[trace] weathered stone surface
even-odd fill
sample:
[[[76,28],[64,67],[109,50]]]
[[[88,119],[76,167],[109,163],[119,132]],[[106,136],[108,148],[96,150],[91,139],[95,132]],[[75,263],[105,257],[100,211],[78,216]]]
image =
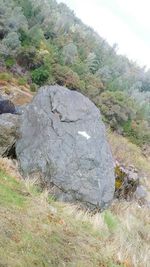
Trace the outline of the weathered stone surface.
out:
[[[141,185],[139,185],[136,190],[135,193],[136,198],[139,199],[145,199],[147,196],[147,191],[145,187]]]
[[[16,110],[14,105],[10,100],[6,99],[4,99],[0,98],[0,115],[5,113],[9,113],[14,114],[16,113]]]
[[[114,182],[113,161],[111,153],[105,137],[105,128],[102,122],[99,110],[96,107],[90,100],[79,93],[59,86],[42,87],[38,93],[24,111],[21,121],[21,138],[17,143],[16,152],[22,170],[25,176],[34,173],[40,173],[48,185],[53,187],[55,195],[60,199],[64,201],[79,201],[91,207],[104,207],[112,200],[114,192]]]
[[[134,194],[136,190],[139,185],[139,177],[138,172],[135,167],[131,165],[127,167],[126,167],[122,165],[117,161],[116,160],[115,169],[115,194],[114,196],[119,199],[122,199],[131,200],[134,198]]]
[[[9,155],[10,150],[12,149],[15,144],[17,136],[18,136],[19,118],[17,115],[7,114],[3,114],[1,115],[0,116],[0,156],[5,156]]]

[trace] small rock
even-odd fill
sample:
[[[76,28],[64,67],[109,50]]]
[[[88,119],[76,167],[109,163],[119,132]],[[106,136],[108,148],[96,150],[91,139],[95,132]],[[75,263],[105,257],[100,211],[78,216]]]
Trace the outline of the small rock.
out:
[[[135,172],[129,171],[128,174],[128,180],[132,180],[137,181],[139,179],[138,174],[139,173]]]
[[[147,197],[147,192],[146,188],[142,185],[139,185],[136,190],[135,193],[135,197],[138,199],[143,199]]]
[[[52,214],[57,214],[57,209],[54,207],[50,205],[49,204],[49,209]]]

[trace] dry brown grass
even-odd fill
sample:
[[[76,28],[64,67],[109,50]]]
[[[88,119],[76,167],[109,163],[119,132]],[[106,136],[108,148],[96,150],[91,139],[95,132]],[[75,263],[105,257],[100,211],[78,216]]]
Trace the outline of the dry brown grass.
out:
[[[87,213],[79,212],[76,207],[68,207],[67,212],[78,221],[86,222],[90,222],[93,228],[94,229],[104,234],[102,239],[100,242],[101,245],[99,249],[100,253],[106,255],[106,257],[113,256],[114,255],[115,262],[121,263],[125,266],[144,267],[148,267],[150,260],[150,210],[146,207],[140,207],[137,203],[133,202],[129,202],[123,201],[121,202],[117,201],[112,204],[110,209],[100,214],[98,213],[93,216]]]
[[[12,160],[7,158],[4,158],[0,157],[0,170],[2,170],[8,175],[12,176],[14,178],[19,180],[22,179],[21,175],[18,170],[18,162],[16,160]]]
[[[109,210],[94,215],[83,211],[77,206],[60,202],[56,202],[49,196],[49,192],[46,190],[40,193],[35,189],[34,181],[23,184],[2,173],[0,175],[0,210],[1,214],[0,229],[0,263],[2,266],[13,267],[43,266],[50,267],[64,266],[68,267],[72,266],[91,267],[149,267],[150,257],[150,249],[149,245],[150,239],[150,213],[147,207],[140,208],[136,203],[120,202],[114,202]],[[1,185],[4,186],[4,192],[1,191]],[[10,167],[6,168],[5,161],[4,168],[8,171]]]
[[[141,149],[134,144],[129,141],[124,137],[115,133],[113,133],[110,131],[108,131],[108,139],[111,146],[112,151],[114,158],[121,162],[123,164],[127,166],[132,165],[132,164],[140,171],[150,176],[150,163],[148,159],[143,155],[142,154]]]
[[[150,163],[149,159],[144,156],[141,151],[141,149],[134,144],[133,144],[124,137],[115,133],[113,133],[110,131],[108,131],[108,135],[107,133],[108,138],[114,158],[127,167],[131,165],[136,166],[134,167],[138,170],[141,180],[141,185],[142,183],[146,187],[150,194]]]

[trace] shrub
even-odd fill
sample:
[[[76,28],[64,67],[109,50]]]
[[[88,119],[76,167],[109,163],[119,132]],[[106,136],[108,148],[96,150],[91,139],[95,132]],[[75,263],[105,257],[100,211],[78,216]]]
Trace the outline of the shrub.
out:
[[[20,36],[20,38],[19,38],[21,42],[22,46],[29,46],[31,42],[31,39],[27,31],[25,31],[21,29],[19,32]]]
[[[64,64],[71,65],[75,62],[78,56],[78,52],[77,47],[74,43],[70,43],[66,45],[63,47],[62,56],[63,54]]]
[[[38,54],[36,49],[34,48],[36,47],[29,46],[31,47],[23,48],[21,49],[17,56],[17,61],[19,65],[27,69],[32,70],[40,67],[43,63],[43,57]]]
[[[49,71],[44,65],[40,67],[34,70],[33,70],[31,75],[33,83],[34,83],[40,86],[46,82],[48,80],[49,76]]]
[[[76,90],[84,90],[85,86],[83,81],[81,80],[80,79],[77,73],[73,72],[70,68],[66,66],[62,66],[58,64],[56,64],[53,70],[53,74],[55,78],[55,81],[60,85],[65,86],[71,89]]]
[[[6,72],[2,72],[1,74],[0,72],[0,80],[7,81],[11,81],[12,78],[12,74]]]
[[[95,75],[88,73],[90,74],[86,74],[84,77],[86,85],[87,86],[93,86],[98,89],[102,91],[103,91],[104,87],[103,83],[102,82],[99,77],[96,77]]]
[[[96,75],[91,74],[87,74],[85,75],[84,76],[85,86],[86,90],[85,88],[85,94],[89,97],[94,101],[95,97],[99,95],[103,92],[104,88],[103,84],[100,79],[95,76]]]
[[[117,91],[116,92],[112,92],[106,91],[108,92],[103,92],[101,95],[96,98],[96,103],[100,109],[102,113],[108,121],[113,129],[117,130],[120,127],[122,127],[122,123],[123,124],[129,120],[131,120],[135,118],[136,114],[136,106],[133,101],[133,100],[128,97],[125,93]]]
[[[33,82],[30,86],[31,93],[32,92],[36,92],[37,90],[37,85],[34,83]]]
[[[8,55],[9,54],[14,55],[19,47],[20,47],[21,43],[19,39],[19,35],[15,32],[10,32],[2,41],[2,43],[6,49]]]
[[[31,41],[31,44],[37,48],[41,47],[40,46],[41,40],[45,39],[44,38],[44,35],[42,29],[40,28],[36,25],[34,26],[30,29],[28,35],[29,33],[29,37]]]
[[[8,57],[7,59],[6,57],[5,64],[7,68],[11,68],[15,63],[15,59],[11,57]]]
[[[87,74],[88,72],[88,68],[86,64],[80,60],[77,60],[71,67],[72,70],[77,73],[80,77]]]
[[[135,121],[129,120],[123,124],[123,129],[125,134],[131,141],[132,142],[140,146],[144,145],[146,143],[150,143],[150,128],[147,122],[147,121],[142,120],[140,121]]]
[[[18,84],[21,85],[26,85],[27,83],[27,78],[23,77],[22,77],[18,79]]]

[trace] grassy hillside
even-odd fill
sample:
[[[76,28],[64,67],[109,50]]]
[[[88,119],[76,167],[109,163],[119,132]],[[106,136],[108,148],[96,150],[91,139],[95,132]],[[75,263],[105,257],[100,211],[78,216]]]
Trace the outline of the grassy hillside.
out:
[[[142,178],[141,182],[150,193],[150,171],[149,158],[144,157],[140,148],[145,146],[149,148],[150,142],[150,70],[147,71],[125,57],[117,54],[116,46],[112,47],[92,29],[82,23],[67,6],[54,0],[0,0],[0,94],[11,99],[15,105],[22,105],[31,101],[32,97],[39,87],[45,84],[49,85],[58,84],[80,92],[90,98],[100,109],[104,120],[111,129],[108,136],[114,158],[125,166],[134,165]],[[131,267],[150,267],[150,212],[146,206],[140,206],[135,202],[129,202],[122,200],[115,200],[107,211],[93,215],[84,211],[78,206],[55,201],[47,190],[43,190],[33,181],[24,181],[19,173],[15,162],[7,159],[0,159],[0,267]]]
[[[144,186],[145,187],[147,191],[147,195],[146,199],[150,204],[150,164],[149,162],[150,158],[144,156],[144,155],[139,147],[129,141],[129,140],[122,136],[112,132],[113,131],[108,130],[107,133],[108,140],[111,147],[112,152],[114,159],[116,159],[120,164],[126,168],[130,168],[130,166],[134,166],[138,173],[138,176],[140,180],[140,184]]]
[[[0,212],[1,216],[0,225],[0,266],[15,267],[30,267],[35,266],[42,267],[59,266],[94,267],[98,266],[103,267],[130,267],[134,266],[143,267],[148,267],[150,260],[149,248],[150,236],[150,224],[149,226],[150,217],[146,207],[141,209],[134,203],[120,202],[115,202],[110,209],[99,214],[91,215],[79,209],[79,207],[54,201],[49,195],[47,191],[42,192],[32,183],[28,181],[22,181],[16,167],[12,163],[9,159],[0,159]]]
[[[146,157],[138,146],[134,144],[126,138],[120,135],[109,130],[107,132],[107,137],[112,150],[112,153],[115,159],[119,161],[122,164],[128,167],[131,165],[135,166],[135,167],[141,175],[142,177],[147,176],[145,177],[150,178],[150,164],[149,162],[150,158]]]

